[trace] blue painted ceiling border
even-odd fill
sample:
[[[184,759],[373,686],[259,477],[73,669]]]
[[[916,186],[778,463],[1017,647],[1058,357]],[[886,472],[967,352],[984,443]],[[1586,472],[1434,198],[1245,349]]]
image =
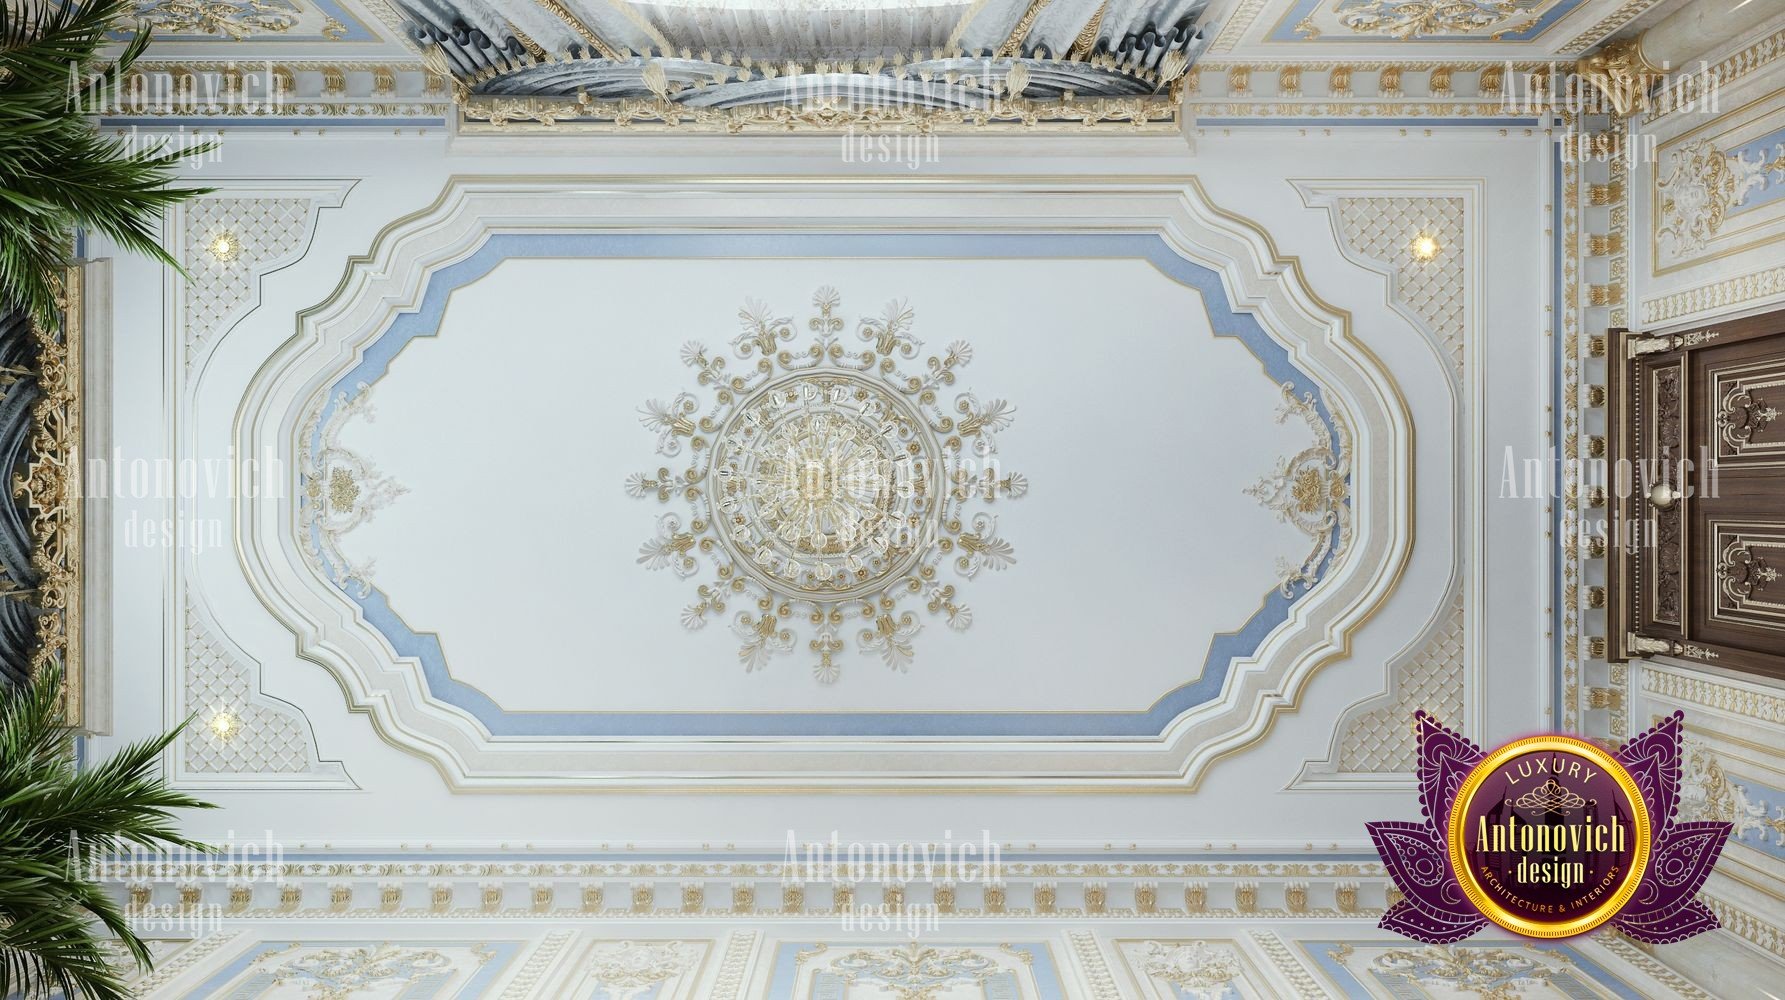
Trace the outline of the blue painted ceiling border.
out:
[[[1286,349],[1267,334],[1253,315],[1233,311],[1217,272],[1180,256],[1157,234],[916,234],[658,233],[492,233],[471,256],[432,272],[419,306],[401,314],[364,351],[360,361],[331,385],[317,427],[326,426],[341,399],[377,382],[410,339],[436,336],[451,292],[483,276],[508,259],[875,258],[974,257],[989,259],[1144,259],[1177,282],[1200,291],[1215,336],[1236,338],[1259,360],[1274,383],[1290,385],[1298,397],[1309,393],[1337,451],[1339,441],[1321,387],[1291,363]],[[1056,712],[563,712],[506,710],[475,687],[452,677],[436,634],[412,630],[379,589],[342,587],[341,594],[358,606],[365,622],[385,636],[398,655],[419,661],[430,696],[470,713],[495,737],[718,737],[749,738],[807,736],[982,738],[1156,738],[1181,714],[1219,698],[1233,660],[1251,656],[1307,590],[1287,598],[1273,585],[1257,611],[1238,630],[1215,635],[1199,674],[1142,711]],[[304,503],[305,485],[299,481],[295,494]],[[319,429],[307,446],[320,447]],[[1331,555],[1315,576],[1324,577]]]

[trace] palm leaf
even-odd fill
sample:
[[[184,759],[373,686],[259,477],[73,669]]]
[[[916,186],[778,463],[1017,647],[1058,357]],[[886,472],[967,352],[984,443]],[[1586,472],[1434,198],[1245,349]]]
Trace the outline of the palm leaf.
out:
[[[133,149],[124,139],[102,137],[84,110],[105,106],[118,91],[122,80],[150,39],[147,30],[136,31],[115,58],[108,60],[101,52],[114,32],[134,30],[132,0],[9,0],[0,6],[0,302],[19,302],[41,323],[55,323],[59,277],[69,264],[73,233],[80,227],[95,229],[125,248],[179,268],[158,241],[158,221],[165,208],[211,189],[170,187],[181,159],[210,150],[210,145],[185,150]]]
[[[209,806],[166,786],[158,774],[159,757],[185,725],[161,736],[129,745],[106,761],[78,769],[72,751],[73,732],[64,724],[60,668],[51,664],[26,684],[0,690],[0,996],[45,997],[53,990],[67,997],[122,998],[130,994],[97,932],[103,928],[138,964],[147,965],[150,956],[117,902],[93,876],[96,862],[134,845],[208,850],[178,831],[172,810]]]

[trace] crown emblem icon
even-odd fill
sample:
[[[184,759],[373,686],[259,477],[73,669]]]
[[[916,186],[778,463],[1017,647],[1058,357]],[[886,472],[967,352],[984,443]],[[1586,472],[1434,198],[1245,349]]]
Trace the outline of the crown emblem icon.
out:
[[[1583,807],[1586,802],[1584,798],[1561,785],[1552,777],[1542,785],[1526,793],[1514,801],[1515,807],[1522,810],[1543,811],[1559,810],[1566,811]]]

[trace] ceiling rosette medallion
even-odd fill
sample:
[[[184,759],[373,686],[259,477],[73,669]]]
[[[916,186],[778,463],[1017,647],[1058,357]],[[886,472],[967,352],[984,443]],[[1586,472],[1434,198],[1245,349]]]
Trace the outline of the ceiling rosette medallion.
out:
[[[644,405],[641,423],[657,435],[657,453],[689,464],[631,475],[625,489],[634,497],[686,504],[688,514],[664,513],[638,553],[645,567],[704,579],[680,620],[691,630],[725,619],[739,640],[738,659],[750,671],[804,644],[819,682],[838,679],[845,632],[852,632],[861,651],[900,671],[909,668],[923,624],[919,609],[954,630],[965,630],[974,617],[956,588],[985,569],[1001,570],[1015,564],[1015,548],[999,534],[995,516],[983,508],[1026,493],[1025,477],[1000,469],[995,436],[1010,426],[1015,410],[1007,401],[959,393],[945,399],[973,352],[964,341],[928,356],[913,331],[914,312],[901,301],[890,302],[879,317],[861,319],[850,344],[833,288],[816,291],[809,343],[797,343],[794,322],[752,302],[739,311],[742,330],[730,343],[739,365],[693,341],[681,353],[710,402],[686,392]]]

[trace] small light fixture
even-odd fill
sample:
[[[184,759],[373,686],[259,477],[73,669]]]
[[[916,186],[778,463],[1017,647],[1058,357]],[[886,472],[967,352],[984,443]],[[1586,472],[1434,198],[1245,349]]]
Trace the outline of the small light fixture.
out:
[[[226,231],[215,234],[206,245],[205,249],[219,264],[230,264],[239,256],[242,248],[241,241],[232,233]]]
[[[230,712],[224,711],[219,711],[211,717],[207,725],[208,729],[221,741],[229,741],[241,730],[240,720]]]
[[[1437,239],[1428,233],[1421,231],[1408,244],[1408,252],[1415,261],[1425,263],[1432,261],[1440,254],[1442,248]]]

